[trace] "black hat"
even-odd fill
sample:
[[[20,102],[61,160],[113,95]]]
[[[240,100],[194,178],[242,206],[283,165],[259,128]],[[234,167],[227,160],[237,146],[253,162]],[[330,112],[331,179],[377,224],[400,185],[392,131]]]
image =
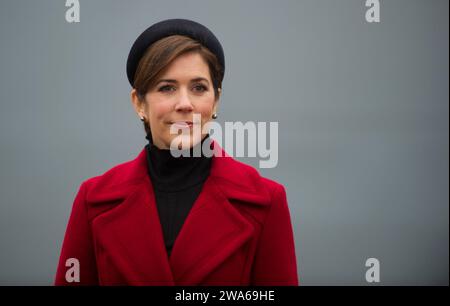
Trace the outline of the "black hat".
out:
[[[165,37],[173,35],[182,35],[187,36],[197,41],[210,50],[217,58],[222,67],[222,73],[224,73],[225,67],[225,61],[222,47],[219,41],[213,33],[208,28],[201,24],[187,19],[168,19],[154,24],[148,28],[137,38],[132,47],[128,56],[127,65],[127,76],[132,88],[133,86],[135,73],[141,58],[151,44]]]

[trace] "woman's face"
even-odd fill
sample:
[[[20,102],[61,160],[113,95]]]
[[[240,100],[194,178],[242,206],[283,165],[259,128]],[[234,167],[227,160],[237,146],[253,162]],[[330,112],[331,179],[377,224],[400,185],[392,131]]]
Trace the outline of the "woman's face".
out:
[[[144,103],[138,99],[136,90],[134,88],[131,93],[132,102],[139,117],[145,117],[149,123],[152,134],[153,143],[160,149],[169,149],[173,140],[177,137],[177,144],[182,140],[184,145],[179,149],[185,149],[194,146],[202,140],[208,131],[203,131],[204,126],[211,120],[212,114],[216,112],[217,104],[214,93],[214,88],[210,75],[208,66],[199,53],[191,52],[179,56],[165,69],[159,78],[155,86],[146,93]],[[191,126],[185,127],[176,123],[179,122],[192,122]],[[198,123],[194,121],[194,114],[201,114],[201,119]],[[171,134],[171,124],[175,129],[175,133],[179,129],[178,134]],[[196,132],[198,131],[202,133],[194,133],[194,127]]]

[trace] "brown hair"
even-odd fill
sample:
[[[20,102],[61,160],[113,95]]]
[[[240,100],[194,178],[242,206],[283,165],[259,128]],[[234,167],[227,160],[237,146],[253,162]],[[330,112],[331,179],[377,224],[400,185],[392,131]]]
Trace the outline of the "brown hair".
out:
[[[217,58],[212,52],[197,41],[186,36],[178,35],[173,35],[161,39],[152,44],[146,51],[140,60],[134,76],[134,88],[136,89],[139,100],[144,101],[145,94],[156,85],[157,80],[167,66],[171,64],[178,56],[190,52],[198,52],[209,66],[210,76],[213,83],[215,98],[217,99],[219,95],[219,90],[222,86],[223,76],[223,70]],[[151,136],[150,128],[148,122],[144,120],[144,127],[147,135]]]

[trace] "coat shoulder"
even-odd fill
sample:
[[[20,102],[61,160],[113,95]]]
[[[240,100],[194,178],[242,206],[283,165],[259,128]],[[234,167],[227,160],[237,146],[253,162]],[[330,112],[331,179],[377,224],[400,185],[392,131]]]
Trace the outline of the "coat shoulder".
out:
[[[141,183],[145,177],[147,168],[145,162],[145,149],[136,158],[118,164],[99,175],[91,177],[83,181],[82,186],[84,185],[87,190],[87,194],[100,193],[107,189],[109,190],[114,189],[115,186],[135,185]]]
[[[271,189],[283,187],[284,186],[280,183],[274,180],[261,175],[261,174],[255,167],[232,158],[233,162],[234,163],[236,168],[240,169],[243,172],[250,178],[252,179],[261,181],[267,188]]]
[[[275,193],[285,191],[285,187],[280,183],[274,180],[261,175],[259,171],[254,167],[248,164],[242,162],[231,157],[225,157],[225,160],[221,164],[223,169],[214,172],[222,179],[239,187],[243,190],[247,190],[253,193],[258,193],[260,197],[265,197],[267,202],[271,202]]]

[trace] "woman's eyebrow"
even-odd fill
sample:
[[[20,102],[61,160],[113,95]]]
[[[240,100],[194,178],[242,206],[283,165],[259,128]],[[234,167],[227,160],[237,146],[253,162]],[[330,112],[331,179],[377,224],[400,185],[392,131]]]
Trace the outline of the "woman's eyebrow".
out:
[[[177,84],[178,82],[177,80],[173,79],[161,79],[156,83],[158,84],[162,82],[173,83]],[[191,79],[190,83],[195,82],[203,81],[207,82],[208,85],[209,83],[209,82],[206,78],[200,77],[196,77],[198,78]]]
[[[200,77],[196,78],[195,78],[191,80],[191,82],[195,82],[204,81],[208,84],[209,84],[209,82],[206,78]]]
[[[171,79],[161,79],[156,83],[158,84],[163,82],[174,83],[179,83],[175,80]]]

